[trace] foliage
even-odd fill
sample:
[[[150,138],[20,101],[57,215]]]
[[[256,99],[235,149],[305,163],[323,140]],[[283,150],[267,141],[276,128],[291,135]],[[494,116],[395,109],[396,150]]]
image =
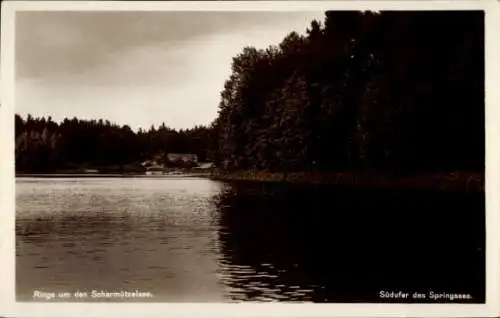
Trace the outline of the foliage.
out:
[[[133,164],[137,165],[144,160],[152,159],[159,156],[163,157],[168,153],[195,153],[201,161],[209,160],[211,131],[206,127],[198,126],[194,128],[176,131],[165,126],[164,124],[157,128],[153,126],[147,131],[141,129],[136,133],[128,126],[119,126],[108,121],[98,120],[90,120],[66,119],[60,123],[56,123],[50,118],[34,118],[30,115],[25,119],[16,114],[15,118],[16,140],[16,170],[27,172],[45,172],[78,167],[100,167],[121,166]]]
[[[354,12],[326,12],[325,23],[313,21],[304,36],[292,31],[280,44],[263,50],[247,47],[233,59],[232,72],[221,94],[218,117],[214,123],[218,143],[216,157],[219,166],[229,170],[252,170],[285,172],[298,171],[373,170],[404,172],[455,170],[484,170],[484,21],[482,12]]]

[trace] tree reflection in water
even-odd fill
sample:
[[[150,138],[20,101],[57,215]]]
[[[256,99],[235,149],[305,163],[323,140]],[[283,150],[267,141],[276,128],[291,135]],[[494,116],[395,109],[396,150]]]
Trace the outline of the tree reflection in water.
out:
[[[229,291],[229,297],[233,300],[259,301],[264,300],[334,302],[372,302],[387,301],[378,297],[381,290],[426,293],[430,291],[472,293],[474,302],[484,301],[485,258],[484,253],[484,193],[453,193],[400,190],[344,189],[321,186],[303,186],[279,184],[233,183],[216,198],[220,227],[219,233],[222,251],[221,276]]]

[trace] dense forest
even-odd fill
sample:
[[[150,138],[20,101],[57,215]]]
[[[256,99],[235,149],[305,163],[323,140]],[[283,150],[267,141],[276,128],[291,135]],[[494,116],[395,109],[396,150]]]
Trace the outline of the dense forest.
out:
[[[200,161],[210,160],[210,149],[214,148],[211,144],[213,130],[200,126],[190,129],[176,131],[163,125],[157,128],[153,126],[147,131],[140,129],[136,133],[128,126],[121,126],[102,120],[92,120],[66,119],[60,123],[56,123],[50,118],[34,118],[29,114],[25,120],[17,114],[15,118],[16,154],[16,170],[24,172],[51,172],[59,170],[81,168],[93,168],[98,167],[105,170],[135,170],[139,168],[142,161],[157,158],[168,153],[192,153],[197,155]]]
[[[21,171],[50,171],[70,165],[104,166],[133,164],[161,153],[195,153],[203,160],[213,161],[224,171],[313,172],[351,171],[376,171],[398,173],[465,171],[484,173],[484,12],[383,12],[327,11],[323,23],[313,20],[304,35],[292,31],[277,45],[262,49],[246,47],[233,59],[232,72],[222,90],[218,116],[210,126],[177,131],[164,126],[134,132],[127,126],[114,125],[107,121],[68,119],[58,124],[49,119],[16,116],[16,168]]]
[[[233,60],[232,72],[221,95],[219,116],[215,123],[219,142],[217,161],[230,170],[250,170],[279,172],[302,171],[388,171],[397,173],[454,171],[461,170],[482,172],[484,168],[484,23],[482,12],[337,12],[326,12],[324,24],[313,20],[304,36],[292,31],[279,45],[263,49],[247,47]]]

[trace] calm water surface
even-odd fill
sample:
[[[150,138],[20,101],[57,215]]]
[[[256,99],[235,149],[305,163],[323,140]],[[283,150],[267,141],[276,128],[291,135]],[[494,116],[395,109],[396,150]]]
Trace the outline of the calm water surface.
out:
[[[472,302],[484,302],[484,193],[462,194],[407,191],[342,190],[330,187],[248,183],[224,183],[198,178],[16,178],[16,256],[17,301],[32,301],[34,290],[49,292],[133,291],[150,292],[153,298],[134,300],[162,302],[253,301],[380,302],[379,291],[468,293],[473,296]],[[88,299],[92,301],[109,299]]]

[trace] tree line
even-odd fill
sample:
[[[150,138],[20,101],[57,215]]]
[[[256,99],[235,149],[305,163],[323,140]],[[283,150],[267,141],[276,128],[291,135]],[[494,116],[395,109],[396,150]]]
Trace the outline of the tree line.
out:
[[[16,168],[23,171],[48,171],[72,165],[86,165],[99,166],[132,164],[163,153],[195,153],[203,160],[214,161],[219,168],[228,171],[313,172],[350,171],[378,171],[396,173],[434,171],[443,172],[453,170],[484,172],[484,13],[480,11],[379,12],[327,11],[323,23],[312,21],[303,36],[292,31],[278,44],[262,49],[247,46],[232,60],[231,73],[222,90],[218,115],[211,125],[182,130],[170,129],[164,125],[134,132],[127,126],[120,126],[101,120],[66,119],[58,124],[50,119],[16,116]]]
[[[139,129],[136,133],[127,125],[122,126],[103,120],[81,120],[76,118],[65,119],[60,123],[54,122],[51,117],[43,117],[35,118],[29,114],[25,119],[16,113],[15,118],[15,162],[17,171],[30,172],[49,172],[58,170],[87,167],[98,167],[119,170],[128,165],[131,169],[139,167],[140,163],[146,160],[157,158],[164,159],[167,153],[189,153],[196,154],[200,161],[210,160],[210,149],[215,148],[210,145],[212,130],[206,127],[198,126],[191,129],[175,130],[167,127],[163,124],[158,127],[151,126],[148,130]]]
[[[228,170],[252,170],[277,172],[298,171],[379,170],[399,173],[429,171],[467,170],[484,171],[484,25],[483,12],[458,11],[454,12],[350,12],[328,11],[323,22],[312,21],[304,36],[292,31],[277,45],[262,49],[247,47],[233,59],[232,72],[222,91],[218,117],[214,124],[218,137],[217,162]]]

